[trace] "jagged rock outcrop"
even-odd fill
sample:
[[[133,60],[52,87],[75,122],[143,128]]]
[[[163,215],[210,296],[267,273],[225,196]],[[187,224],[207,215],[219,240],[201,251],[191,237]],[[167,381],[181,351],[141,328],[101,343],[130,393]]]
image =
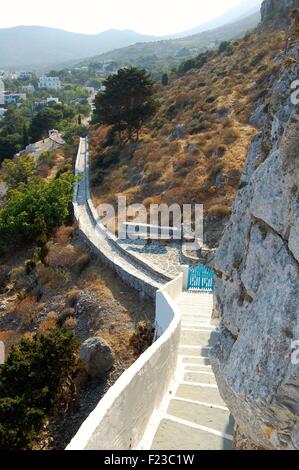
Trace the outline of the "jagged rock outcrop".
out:
[[[280,70],[278,79],[274,83],[270,102],[267,106],[267,116],[250,149],[242,180],[242,186],[237,195],[231,219],[213,262],[217,275],[215,298],[215,312],[221,319],[221,339],[212,351],[211,360],[220,391],[236,421],[238,432],[255,446],[270,449],[299,449],[299,366],[292,361],[293,341],[299,340],[299,109],[291,98],[292,90],[291,85],[299,76],[298,56],[299,38],[294,35],[285,56],[280,58]],[[264,12],[276,3],[288,5],[293,2],[266,0],[263,4]]]
[[[297,0],[264,0],[261,7],[261,16],[262,20],[273,17],[273,15],[278,14],[282,14],[293,8],[298,8],[299,6],[299,1]]]

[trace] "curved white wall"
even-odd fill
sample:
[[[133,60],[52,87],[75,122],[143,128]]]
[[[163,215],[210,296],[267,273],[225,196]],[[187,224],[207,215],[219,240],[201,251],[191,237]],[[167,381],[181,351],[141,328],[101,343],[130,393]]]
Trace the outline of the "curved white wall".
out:
[[[155,324],[156,338],[160,337],[167,329],[170,325],[173,319],[174,315],[174,311],[176,308],[176,302],[182,293],[183,287],[184,277],[183,273],[172,281],[166,284],[161,290],[157,291],[156,296],[156,307]]]
[[[67,450],[125,450],[136,449],[144,434],[153,412],[158,408],[174,377],[177,361],[181,322],[180,313],[176,306],[176,302],[182,290],[183,275],[182,274],[161,289],[157,294],[156,325],[162,335],[128,370],[124,372],[117,382],[113,385],[84,423],[67,448]]]
[[[89,183],[89,167],[88,154],[86,151],[87,142],[81,138],[75,166],[75,175],[80,177],[80,181],[76,180],[74,187],[73,205],[74,209],[74,215],[79,227],[80,233],[89,246],[101,259],[105,264],[112,268],[123,281],[144,295],[154,298],[159,287],[172,279],[168,276],[138,258],[136,258],[134,254],[124,249],[113,234],[109,232],[105,226],[99,221],[99,217],[90,196]]]

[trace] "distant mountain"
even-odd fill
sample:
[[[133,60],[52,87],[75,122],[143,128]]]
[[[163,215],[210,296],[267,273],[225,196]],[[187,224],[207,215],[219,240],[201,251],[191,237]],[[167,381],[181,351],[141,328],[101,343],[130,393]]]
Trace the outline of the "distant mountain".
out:
[[[12,28],[0,29],[0,68],[38,68],[48,66],[54,66],[61,63],[71,61],[76,61],[96,54],[100,54],[117,48],[124,47],[140,42],[144,42],[158,40],[158,37],[142,35],[131,30],[110,30],[94,35],[74,33],[52,28],[33,26],[19,26]]]
[[[222,15],[217,17],[194,28],[186,31],[169,36],[170,39],[181,38],[189,36],[220,27],[233,22],[239,21],[250,16],[259,12],[261,7],[262,0],[243,0],[236,6],[232,8]]]
[[[260,21],[261,17],[259,11],[254,14],[233,23],[227,24],[221,27],[183,38],[173,39],[144,43],[139,43],[125,48],[117,49],[101,55],[93,57],[81,62],[80,65],[86,65],[92,63],[99,63],[111,60],[116,61],[120,66],[133,65],[146,68],[154,74],[166,66],[171,67],[180,63],[184,60],[195,56],[199,53],[211,48],[217,47],[222,41],[226,41],[242,37],[245,33],[254,29]]]
[[[207,47],[212,40],[223,39],[229,39],[243,32],[244,28],[251,29],[256,25],[261,0],[243,0],[239,5],[221,16],[190,30],[169,36],[160,37],[143,35],[131,30],[120,30],[112,29],[93,35],[74,33],[58,29],[38,26],[20,26],[12,28],[0,29],[0,69],[28,69],[39,70],[66,66],[71,66],[81,60],[89,57],[98,56],[115,50],[109,57],[119,56],[118,50],[131,46],[143,49],[145,54],[152,55],[161,50],[158,55],[164,56],[164,51],[168,50],[170,45],[168,39],[179,40],[195,36],[191,41],[185,40],[186,47]],[[170,53],[184,45],[174,42],[170,49]],[[237,23],[235,32],[229,25],[234,22]],[[222,31],[216,28],[224,28]],[[217,36],[212,37],[213,33]]]

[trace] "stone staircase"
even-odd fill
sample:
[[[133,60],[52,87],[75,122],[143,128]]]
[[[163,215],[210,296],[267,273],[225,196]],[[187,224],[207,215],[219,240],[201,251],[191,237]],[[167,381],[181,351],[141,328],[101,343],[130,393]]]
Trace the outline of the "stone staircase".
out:
[[[180,342],[174,381],[162,400],[161,405],[153,414],[143,438],[138,446],[139,449],[167,450],[219,450],[232,448],[233,422],[229,412],[221,398],[218,389],[209,361],[209,352],[217,337],[216,327],[212,324],[211,319],[213,304],[213,295],[208,293],[192,292],[183,292],[176,302],[181,314],[181,329]],[[94,222],[88,208],[88,197],[89,187],[85,164],[87,152],[86,142],[83,138],[80,145],[76,165],[76,175],[84,175],[76,184],[74,195],[74,211],[81,233],[92,248],[103,261],[114,269],[123,280],[138,290],[155,297],[156,293],[165,283],[165,279],[161,278],[136,260],[128,256],[107,238],[103,237],[100,229]],[[81,445],[73,444],[79,448]]]
[[[179,301],[182,317],[182,325],[178,360],[177,365],[176,378],[162,404],[160,409],[153,416],[147,432],[140,448],[150,448],[154,450],[228,450],[232,448],[233,421],[228,410],[220,396],[213,372],[209,360],[209,351],[217,337],[215,327],[211,322],[211,317],[213,302],[213,294],[203,293],[194,293],[184,292]]]

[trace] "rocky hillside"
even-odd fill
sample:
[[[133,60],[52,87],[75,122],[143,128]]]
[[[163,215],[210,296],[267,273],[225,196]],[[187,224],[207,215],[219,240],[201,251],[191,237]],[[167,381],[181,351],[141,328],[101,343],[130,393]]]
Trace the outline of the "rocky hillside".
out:
[[[235,202],[232,216],[217,253],[214,266],[217,271],[216,304],[215,313],[220,316],[222,325],[220,341],[213,350],[212,361],[220,390],[237,423],[235,444],[237,448],[299,449],[299,367],[292,359],[293,341],[299,340],[299,247],[298,243],[299,235],[299,109],[291,98],[292,90],[291,85],[299,75],[298,55],[299,43],[299,12],[293,14],[293,25],[288,35],[288,44],[285,54],[278,57],[276,61],[279,72],[271,87],[271,95],[266,106],[261,100],[254,115],[262,126],[250,146],[240,188]],[[264,20],[279,12],[284,15],[289,7],[296,6],[299,2],[264,0],[262,11]]]
[[[168,86],[157,85],[156,94],[161,107],[141,136],[140,142],[121,148],[107,137],[107,130],[95,126],[91,131],[91,152],[93,161],[92,178],[94,199],[98,203],[114,203],[116,196],[121,194],[127,196],[128,203],[143,203],[147,206],[157,203],[204,203],[205,212],[206,242],[211,246],[217,245],[229,216],[236,191],[239,185],[249,145],[256,130],[263,122],[270,97],[271,86],[279,70],[279,66],[274,59],[285,48],[285,30],[269,22],[241,40],[230,43],[223,50],[216,49],[183,64],[181,73],[172,75]],[[258,112],[252,114],[259,104]]]
[[[89,58],[81,63],[83,65],[114,60],[121,66],[133,65],[139,67],[143,67],[150,71],[153,76],[157,77],[161,76],[161,71],[169,69],[178,65],[184,59],[192,57],[196,52],[202,52],[221,43],[223,41],[235,39],[242,37],[249,31],[253,30],[260,21],[260,14],[258,8],[242,18],[238,18],[233,21],[226,22],[217,27],[212,27],[196,32],[196,29],[185,34],[181,34],[173,38],[157,40],[149,42],[139,42],[127,47],[122,47],[94,57]]]

